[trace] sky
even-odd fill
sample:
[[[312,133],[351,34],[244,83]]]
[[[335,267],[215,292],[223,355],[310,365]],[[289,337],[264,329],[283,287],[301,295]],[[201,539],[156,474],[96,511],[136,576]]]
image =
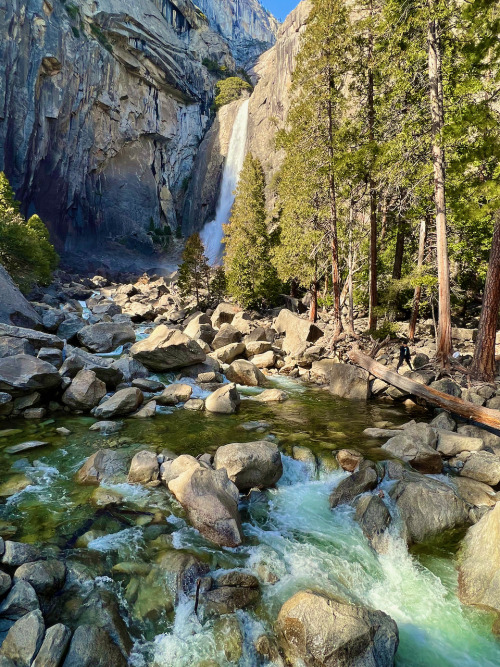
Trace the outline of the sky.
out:
[[[283,21],[286,17],[298,4],[300,0],[261,0],[261,4],[275,16],[278,20]]]

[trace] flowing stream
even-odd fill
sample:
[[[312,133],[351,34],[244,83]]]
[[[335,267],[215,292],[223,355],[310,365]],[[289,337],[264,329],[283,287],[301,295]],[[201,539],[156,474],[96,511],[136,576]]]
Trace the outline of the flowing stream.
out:
[[[425,419],[426,414],[376,403],[352,403],[337,399],[324,391],[285,380],[272,381],[291,395],[284,404],[261,404],[248,399],[258,390],[241,389],[247,395],[237,415],[213,415],[174,408],[166,409],[150,421],[127,419],[121,432],[106,436],[87,431],[93,418],[62,415],[38,424],[13,419],[9,424],[10,432],[0,431],[0,526],[2,534],[17,539],[61,548],[68,565],[78,572],[69,598],[60,602],[63,619],[68,623],[90,587],[108,589],[116,595],[134,643],[131,662],[134,667],[212,667],[280,665],[279,661],[267,662],[255,652],[254,640],[264,633],[270,634],[281,604],[299,589],[314,588],[385,611],[397,622],[401,638],[395,664],[407,666],[491,667],[500,665],[500,645],[491,633],[492,615],[461,605],[457,597],[456,549],[460,535],[445,536],[444,540],[409,551],[396,533],[390,537],[387,553],[378,556],[370,547],[348,506],[329,509],[329,492],[347,474],[337,469],[333,451],[346,446],[355,447],[376,461],[384,456],[379,443],[361,434],[365,428],[383,420],[398,425],[412,418]],[[103,507],[95,504],[96,488],[76,485],[74,475],[85,459],[99,448],[116,448],[128,457],[145,448],[160,452],[165,448],[181,453],[213,452],[222,444],[268,437],[278,442],[283,452],[284,474],[278,485],[241,507],[246,542],[237,549],[215,548],[187,523],[180,507],[162,488],[147,488],[122,481],[99,490],[119,495],[120,504]],[[180,550],[208,562],[212,571],[237,567],[256,573],[262,581],[260,602],[254,608],[237,612],[242,640],[241,655],[233,662],[222,651],[215,620],[203,622],[194,614],[194,601],[181,596],[174,609],[163,602],[169,583],[150,579],[142,572],[164,556]],[[29,439],[47,441],[46,447],[11,456],[5,448]],[[309,465],[291,458],[294,445],[307,446],[316,456]],[[61,436],[54,430],[63,425],[72,431],[70,436]],[[119,562],[138,570],[120,573]],[[169,376],[158,376],[165,382],[173,379]]]
[[[234,192],[236,188],[239,175],[244,161],[247,132],[249,98],[242,102],[235,119],[233,126],[223,173],[221,188],[217,205],[215,219],[205,224],[200,235],[205,247],[205,252],[211,266],[221,262],[223,250],[222,241],[224,234],[222,225],[229,222],[230,214],[234,199]]]

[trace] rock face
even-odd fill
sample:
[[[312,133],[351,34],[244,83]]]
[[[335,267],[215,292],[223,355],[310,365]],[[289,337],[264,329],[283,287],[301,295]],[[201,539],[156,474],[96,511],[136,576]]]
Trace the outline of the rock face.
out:
[[[61,377],[55,367],[50,364],[30,355],[20,354],[0,359],[0,391],[4,391],[14,395],[40,390],[39,391],[53,388],[59,386],[61,382]]]
[[[10,277],[4,267],[0,263],[0,294],[3,296],[0,300],[0,322],[5,324],[31,328],[41,325],[42,320],[40,316],[22,294]]]
[[[304,664],[308,667],[392,667],[399,640],[397,624],[385,613],[347,603],[314,591],[300,591],[287,601],[280,610],[277,621],[277,630],[286,655],[291,665]]]
[[[482,517],[479,522],[469,529],[461,545],[459,573],[459,596],[464,603],[494,610],[500,613],[500,504],[497,504],[493,509]]]
[[[133,345],[130,351],[133,357],[150,369],[160,371],[171,370],[196,364],[205,361],[206,355],[198,344],[198,343],[179,331],[172,329],[160,324],[148,338]]]
[[[219,469],[225,469],[230,480],[237,486],[240,491],[255,487],[262,488],[274,485],[282,476],[283,470],[280,452],[275,444],[264,440],[247,443],[233,443],[218,448],[214,460],[214,468]]]

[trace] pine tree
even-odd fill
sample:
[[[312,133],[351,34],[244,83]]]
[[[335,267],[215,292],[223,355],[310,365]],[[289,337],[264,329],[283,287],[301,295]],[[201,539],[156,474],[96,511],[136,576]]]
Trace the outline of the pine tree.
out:
[[[223,267],[219,265],[216,269],[212,279],[210,282],[210,293],[212,298],[218,302],[222,301],[226,294],[227,288],[227,282],[225,272]]]
[[[182,254],[182,262],[179,267],[178,285],[180,290],[181,296],[185,297],[194,294],[198,308],[200,304],[200,291],[205,288],[208,290],[209,286],[209,279],[210,271],[207,258],[204,253],[204,247],[202,242],[198,233],[195,233],[187,239],[185,247]]]
[[[224,263],[228,294],[244,307],[254,307],[266,302],[272,302],[279,288],[276,272],[271,262],[271,244],[266,223],[265,194],[265,181],[263,169],[259,160],[248,153],[245,157],[236,191],[235,200],[232,208],[230,222],[224,226],[225,236],[223,240],[225,244]]]

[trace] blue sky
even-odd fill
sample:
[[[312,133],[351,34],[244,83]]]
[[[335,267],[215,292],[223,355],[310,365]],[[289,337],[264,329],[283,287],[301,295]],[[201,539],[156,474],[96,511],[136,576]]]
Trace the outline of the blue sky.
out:
[[[296,7],[300,0],[261,0],[261,4],[275,16],[278,20],[283,21],[290,12],[290,11]]]

